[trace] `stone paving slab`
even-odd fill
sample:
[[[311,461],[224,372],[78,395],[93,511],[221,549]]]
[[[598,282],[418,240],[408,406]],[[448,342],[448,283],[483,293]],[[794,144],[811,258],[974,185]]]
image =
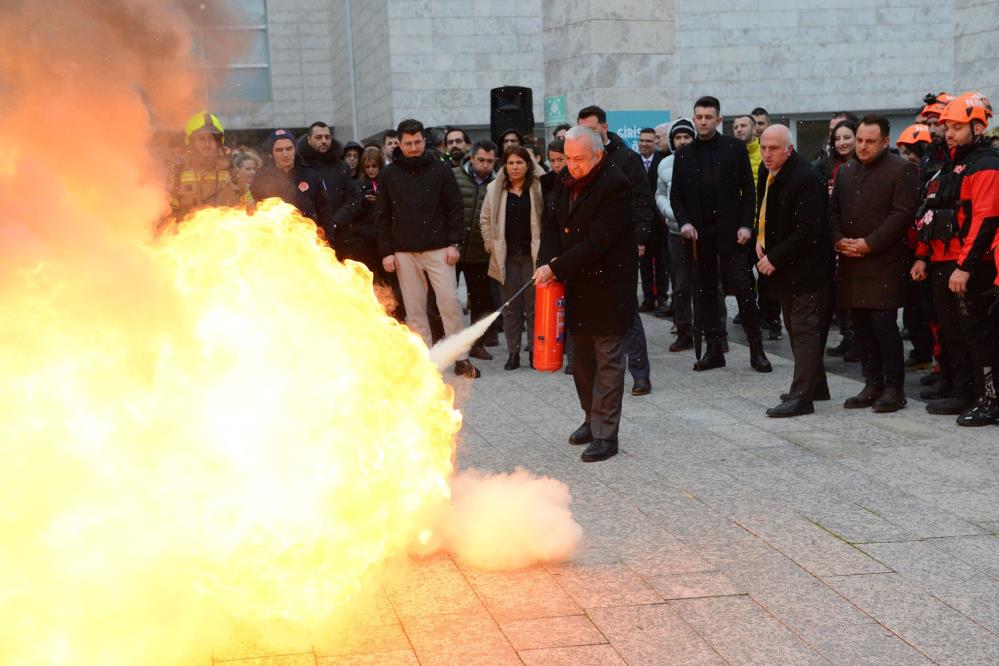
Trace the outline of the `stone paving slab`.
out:
[[[536,566],[513,572],[483,572],[445,555],[412,561],[351,618],[346,633],[331,631],[283,653],[246,646],[217,656],[213,662],[243,665],[424,664],[996,664],[999,656],[999,428],[959,429],[950,418],[928,416],[917,399],[899,413],[888,415],[842,410],[842,400],[860,390],[855,367],[836,366],[847,374],[829,376],[833,401],[817,404],[814,417],[770,420],[763,413],[791,381],[786,341],[767,344],[775,370],[770,376],[754,373],[734,327],[727,368],[706,373],[691,373],[692,355],[668,353],[670,321],[643,316],[651,349],[653,394],[641,398],[625,396],[619,456],[588,466],[565,438],[582,420],[570,376],[502,370],[506,350],[494,347],[495,361],[479,363],[485,376],[473,382],[449,378],[464,416],[457,464],[504,473],[519,467],[562,480],[573,494],[573,514],[585,530],[583,547],[572,562]]]

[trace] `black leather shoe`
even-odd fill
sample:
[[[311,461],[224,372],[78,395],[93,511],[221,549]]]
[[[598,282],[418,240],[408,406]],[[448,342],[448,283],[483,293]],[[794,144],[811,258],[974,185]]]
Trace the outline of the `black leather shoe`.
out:
[[[483,360],[492,360],[493,356],[485,349],[484,345],[477,343],[470,349],[469,354],[470,357]]]
[[[649,312],[653,311],[655,307],[654,303],[652,299],[647,298],[642,301],[639,306],[638,311],[642,313]]]
[[[941,380],[941,371],[933,371],[922,376],[919,381],[920,385],[925,386],[934,386],[938,384]]]
[[[563,373],[567,375],[572,375],[574,372],[574,367],[572,363],[567,363],[565,366]]]
[[[733,320],[733,324],[737,325],[741,325],[742,321],[742,316],[741,311],[734,316]]]
[[[658,318],[671,318],[673,315],[673,306],[666,302],[658,304],[654,311],[653,315]]]
[[[814,414],[814,407],[812,402],[795,399],[783,401],[779,406],[766,410],[767,417],[776,418],[785,418],[810,414]]]
[[[575,430],[569,437],[569,443],[573,445],[580,445],[587,444],[593,441],[592,431],[588,422],[585,422]]]
[[[669,352],[678,352],[688,350],[693,347],[693,339],[688,335],[680,334],[669,347]]]
[[[828,386],[817,387],[813,396],[813,401],[829,401],[831,398]],[[782,393],[778,398],[783,402],[792,398],[789,393]]]
[[[768,335],[768,340],[773,341],[783,340],[782,330],[781,322],[776,322],[770,325]]]
[[[870,385],[867,385],[858,395],[847,399],[844,403],[845,409],[858,409],[872,407],[884,391],[883,387]]]
[[[642,396],[650,394],[652,389],[651,383],[649,379],[635,379],[631,393],[634,396]]]
[[[617,454],[618,452],[618,441],[598,439],[593,441],[584,451],[581,456],[582,462],[595,462],[605,460]]]
[[[511,353],[509,356],[507,361],[504,366],[504,370],[514,370],[520,368],[520,356],[519,352],[517,353]]]
[[[935,415],[951,415],[955,416],[963,414],[971,408],[973,404],[972,400],[954,396],[931,401],[927,404],[925,408],[928,413]]]
[[[712,349],[710,348],[701,359],[695,362],[693,369],[695,371],[704,371],[726,366],[726,361],[723,353],[717,348]]]
[[[879,398],[874,403],[872,407],[872,411],[878,413],[889,413],[898,411],[907,405],[907,399],[902,388],[886,387]]]
[[[952,382],[948,381],[941,381],[937,384],[929,388],[925,389],[920,392],[920,398],[926,400],[938,400],[946,398],[950,398],[954,395]]]
[[[456,375],[473,379],[481,377],[481,372],[468,360],[460,360],[455,363],[454,367],[454,371]]]
[[[973,407],[962,414],[957,418],[956,423],[961,426],[972,427],[979,427],[999,423],[999,401],[983,397],[978,400]]]
[[[758,372],[763,373],[768,373],[772,372],[772,366],[765,354],[760,343],[759,348],[751,349],[751,367]]]
[[[729,353],[730,349],[727,337],[720,342],[720,349],[721,353],[726,354],[724,353]]]

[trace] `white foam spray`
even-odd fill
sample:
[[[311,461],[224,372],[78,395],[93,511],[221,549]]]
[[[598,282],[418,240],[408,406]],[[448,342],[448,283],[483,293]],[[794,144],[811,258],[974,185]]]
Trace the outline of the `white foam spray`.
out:
[[[502,308],[487,316],[455,335],[442,339],[429,350],[430,359],[443,371],[471,349],[477,339],[481,337],[502,313]]]

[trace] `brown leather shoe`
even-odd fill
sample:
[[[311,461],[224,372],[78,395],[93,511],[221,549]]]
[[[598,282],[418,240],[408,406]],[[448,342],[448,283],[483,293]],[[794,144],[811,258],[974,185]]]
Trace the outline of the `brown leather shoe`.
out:
[[[881,396],[884,391],[884,387],[871,385],[865,385],[864,389],[856,396],[848,398],[843,405],[847,409],[858,409],[872,407]]]
[[[457,361],[454,366],[454,371],[456,375],[473,379],[481,377],[481,373],[468,359]]]
[[[477,343],[469,350],[469,356],[473,358],[484,360],[492,360],[493,356],[488,352],[482,344]]]
[[[873,404],[872,411],[878,413],[889,413],[897,411],[903,408],[907,405],[907,400],[903,388],[887,387],[879,398]]]

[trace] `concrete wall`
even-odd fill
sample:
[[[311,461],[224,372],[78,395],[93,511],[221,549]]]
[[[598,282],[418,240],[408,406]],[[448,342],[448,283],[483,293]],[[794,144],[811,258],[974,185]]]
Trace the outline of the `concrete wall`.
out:
[[[518,85],[534,88],[535,117],[543,117],[543,90],[541,24],[542,0],[388,0],[389,43],[391,54],[391,75],[381,84],[391,86],[395,93],[390,126],[407,117],[418,118],[428,125],[454,124],[463,125],[489,124],[489,89],[505,85]]]
[[[875,0],[676,0],[677,36],[675,78],[681,112],[689,113],[696,98],[707,93],[722,99],[724,114],[744,113],[759,105],[776,114],[800,115],[844,109],[864,111],[915,107],[929,89],[946,88],[952,79],[951,8],[948,0],[908,0],[901,2]]]
[[[543,97],[565,94],[568,115],[593,102],[609,109],[669,109],[675,117],[689,114],[694,100],[704,93],[720,97],[726,117],[763,105],[774,114],[798,118],[821,117],[833,110],[892,111],[915,108],[926,91],[978,89],[999,101],[999,0],[711,0],[352,0],[352,20],[357,89],[358,137],[368,137],[412,115],[431,125],[448,123],[481,126],[489,123],[489,89],[500,85],[523,85],[534,89],[536,121],[543,124]],[[351,99],[347,50],[347,0],[267,0],[273,102],[227,105],[220,109],[227,124],[235,128],[301,126],[320,118],[337,126],[340,140],[352,138]]]
[[[978,90],[989,97],[995,109],[999,112],[999,0],[954,0],[953,20],[955,40],[953,46],[953,55],[955,84],[951,92],[956,93],[971,89]],[[999,125],[999,118],[992,121],[993,126]]]
[[[590,104],[617,109],[669,109],[675,104],[675,87],[669,84],[674,74],[676,31],[673,0],[630,0],[626,2],[609,2],[593,0],[588,2],[545,2],[543,22],[545,96],[564,95],[570,123],[579,109]]]
[[[270,58],[272,101],[260,103],[219,103],[215,105],[228,128],[247,128],[301,127],[317,119],[332,120],[334,97],[333,49],[335,43],[332,39],[334,7],[343,3],[324,0],[267,0],[268,35]]]

